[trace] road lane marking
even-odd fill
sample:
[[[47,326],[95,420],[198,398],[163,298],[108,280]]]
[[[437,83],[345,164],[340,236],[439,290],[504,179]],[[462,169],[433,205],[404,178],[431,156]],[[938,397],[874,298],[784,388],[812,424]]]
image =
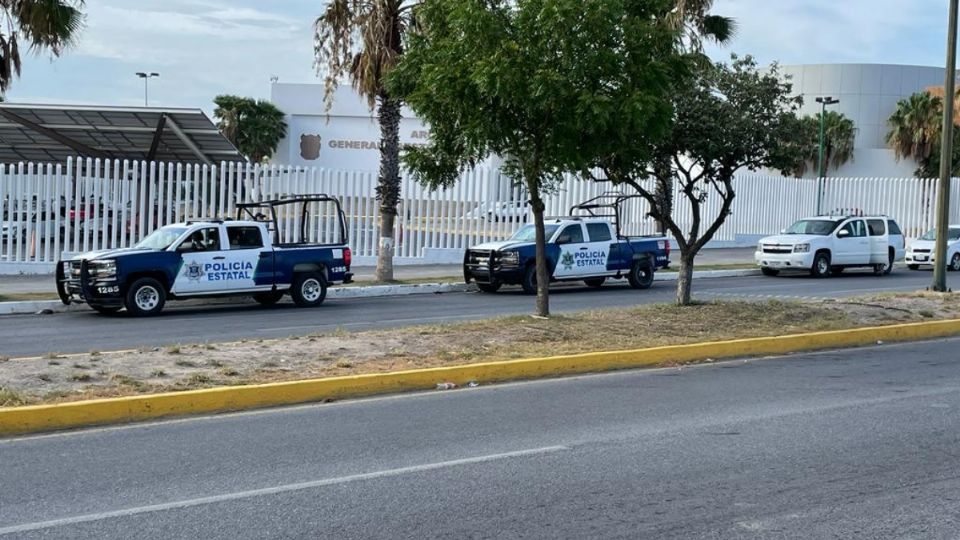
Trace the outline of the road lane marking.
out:
[[[138,515],[142,514],[184,509],[194,507],[257,497],[300,491],[322,487],[424,472],[441,469],[558,452],[569,450],[567,446],[550,446],[433,463],[324,479],[319,480],[237,492],[219,495],[97,513],[39,522],[28,523],[0,528],[0,536],[15,534]]]

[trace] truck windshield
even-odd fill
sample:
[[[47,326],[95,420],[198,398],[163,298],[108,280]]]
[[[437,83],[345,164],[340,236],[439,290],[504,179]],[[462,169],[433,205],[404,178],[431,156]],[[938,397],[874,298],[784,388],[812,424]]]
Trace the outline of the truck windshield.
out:
[[[948,241],[955,241],[960,240],[960,228],[950,228],[948,234]],[[936,241],[936,229],[931,229],[920,238],[920,240],[931,241]]]
[[[797,234],[820,235],[825,236],[831,234],[841,222],[829,220],[801,220],[796,222],[783,232],[786,234]]]
[[[188,229],[184,227],[167,226],[156,230],[145,238],[135,246],[135,248],[144,249],[163,250],[167,248]]]
[[[535,225],[526,225],[518,230],[509,240],[527,242],[534,242],[536,239]],[[551,224],[553,225],[545,225],[545,239],[549,240],[559,227],[559,225]]]

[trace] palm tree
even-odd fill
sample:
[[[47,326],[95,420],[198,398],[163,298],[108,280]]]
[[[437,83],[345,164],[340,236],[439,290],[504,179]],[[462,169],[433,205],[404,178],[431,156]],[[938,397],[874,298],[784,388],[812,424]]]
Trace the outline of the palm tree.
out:
[[[273,156],[281,140],[286,136],[287,126],[284,113],[274,105],[268,101],[221,94],[214,99],[216,106],[214,114],[221,132],[244,155],[254,164],[261,163]]]
[[[682,37],[687,47],[694,52],[702,52],[704,41],[712,41],[719,44],[725,44],[732,40],[736,32],[737,26],[734,19],[709,13],[715,0],[676,0],[676,6],[671,14],[671,22],[678,29],[682,30]]]
[[[937,176],[926,174],[939,166],[939,148],[941,136],[943,107],[942,99],[927,92],[918,92],[898,102],[896,110],[887,121],[890,129],[886,136],[886,143],[895,150],[896,159],[913,158],[918,164],[917,176]],[[933,160],[936,153],[937,159]]]
[[[837,169],[854,158],[855,140],[857,131],[853,120],[840,113],[833,111],[826,111],[824,118],[824,176],[831,167]],[[803,130],[805,142],[801,154],[803,158],[793,172],[799,177],[805,174],[809,169],[818,172],[820,153],[820,125],[821,113],[814,116],[808,116],[801,119],[798,128]]]
[[[353,87],[366,98],[371,110],[377,107],[381,133],[381,152],[377,194],[380,204],[380,238],[376,276],[377,281],[392,281],[395,238],[395,223],[400,195],[400,156],[399,129],[402,102],[386,89],[386,78],[403,54],[403,36],[413,25],[413,9],[420,2],[409,0],[330,0],[326,10],[315,22],[315,63],[318,71],[325,71],[326,107],[331,107],[334,92],[343,78],[348,77]]]
[[[48,51],[54,56],[58,56],[73,43],[83,24],[84,17],[80,9],[84,6],[84,0],[0,0],[0,16],[3,20],[0,24],[0,40],[0,92],[5,93],[10,87],[14,78],[20,77],[22,65],[20,50],[23,43],[32,51]]]

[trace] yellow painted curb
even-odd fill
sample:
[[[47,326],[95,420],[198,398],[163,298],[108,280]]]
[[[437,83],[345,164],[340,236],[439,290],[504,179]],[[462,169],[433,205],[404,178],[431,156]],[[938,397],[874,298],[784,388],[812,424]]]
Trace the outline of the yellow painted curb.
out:
[[[48,405],[29,406],[0,409],[0,435],[11,435],[195,414],[233,411],[317,401],[433,388],[439,382],[450,381],[460,384],[475,380],[485,383],[547,377],[641,367],[674,362],[679,363],[701,360],[765,355],[867,345],[882,341],[906,341],[960,335],[960,320],[947,320],[773,337],[756,338],[631,350],[505,361],[426,369],[246,386],[229,387]]]

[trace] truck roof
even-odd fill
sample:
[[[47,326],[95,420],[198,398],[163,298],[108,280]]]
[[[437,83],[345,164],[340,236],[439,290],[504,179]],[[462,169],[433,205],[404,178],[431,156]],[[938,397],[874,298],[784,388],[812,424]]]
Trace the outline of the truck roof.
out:
[[[549,217],[544,219],[545,223],[558,223],[570,221],[589,223],[602,223],[611,224],[611,220],[606,218],[600,217],[578,216],[559,216],[557,217]]]
[[[216,225],[223,224],[249,226],[256,226],[258,227],[267,224],[265,222],[246,220],[218,219],[214,218],[207,219],[198,219],[168,224],[168,226],[190,227],[191,226],[201,224],[214,224]]]

